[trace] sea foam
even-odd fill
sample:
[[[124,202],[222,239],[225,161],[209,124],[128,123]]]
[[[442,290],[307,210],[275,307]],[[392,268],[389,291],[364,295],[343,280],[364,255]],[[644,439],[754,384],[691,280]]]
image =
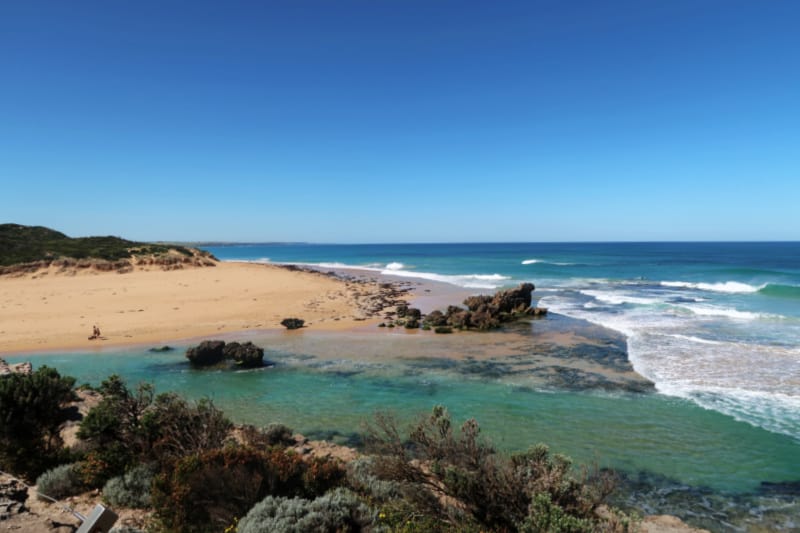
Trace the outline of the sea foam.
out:
[[[755,286],[740,282],[730,281],[715,283],[699,283],[679,281],[663,281],[659,283],[664,287],[696,289],[704,291],[726,293],[732,294],[741,293],[754,293],[764,288],[766,285]]]

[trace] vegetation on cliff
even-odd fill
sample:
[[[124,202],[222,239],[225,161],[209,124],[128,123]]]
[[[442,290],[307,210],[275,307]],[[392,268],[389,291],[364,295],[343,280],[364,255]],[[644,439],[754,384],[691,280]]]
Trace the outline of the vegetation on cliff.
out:
[[[111,236],[102,236],[71,238],[60,232],[41,226],[27,226],[16,224],[0,224],[0,267],[43,262],[47,264],[54,261],[66,259],[78,260],[93,259],[113,262],[147,256],[165,256],[171,254],[177,254],[189,258],[199,255],[209,258],[214,257],[206,252],[201,252],[187,247],[137,242]]]
[[[605,473],[577,476],[569,460],[540,445],[519,456],[499,454],[481,435],[477,421],[468,419],[458,430],[444,407],[438,406],[404,432],[390,415],[378,415],[365,429],[365,453],[347,463],[331,455],[316,455],[285,426],[235,428],[209,400],[192,403],[170,393],[156,395],[149,384],[130,389],[121,378],[112,375],[98,389],[103,398],[82,420],[77,444],[66,450],[55,436],[59,416],[72,398],[74,381],[44,367],[33,374],[0,377],[0,415],[7,430],[0,444],[0,468],[31,479],[45,468],[52,468],[40,476],[42,486],[62,496],[99,488],[108,504],[150,509],[151,522],[147,530],[182,533],[199,532],[381,531],[386,532],[628,532],[636,526],[627,516],[601,505],[613,487],[612,478]],[[52,461],[33,460],[45,450]],[[24,427],[25,444],[18,440]]]

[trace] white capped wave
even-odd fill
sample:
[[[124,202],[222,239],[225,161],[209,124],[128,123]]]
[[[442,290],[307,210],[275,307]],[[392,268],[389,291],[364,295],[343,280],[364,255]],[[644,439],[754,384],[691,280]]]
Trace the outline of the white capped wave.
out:
[[[614,305],[628,304],[649,305],[661,303],[661,300],[654,298],[647,298],[638,296],[634,296],[624,293],[594,290],[579,290],[583,294],[595,298],[596,300],[605,302]]]
[[[571,266],[576,265],[576,263],[566,262],[557,262],[545,261],[538,259],[526,259],[521,262],[522,265],[541,264],[546,264],[558,266]]]
[[[717,316],[740,320],[755,320],[761,318],[768,318],[772,315],[763,314],[747,311],[743,311],[731,308],[719,307],[707,305],[684,305],[679,306],[691,311],[693,313],[698,316],[710,317]]]
[[[700,283],[677,281],[663,281],[659,283],[663,286],[674,288],[685,288],[694,289],[712,292],[717,292],[733,294],[740,293],[753,293],[757,292],[766,286],[766,284],[755,286],[740,282],[730,281],[715,283]]]
[[[399,262],[389,262],[385,267],[386,270],[390,270],[397,271],[402,269],[406,266],[403,263]]]
[[[425,272],[421,272],[405,270],[383,270],[380,274],[387,275],[396,276],[442,282],[466,288],[487,289],[496,289],[502,286],[504,281],[510,280],[510,277],[497,274],[487,274],[448,275]]]

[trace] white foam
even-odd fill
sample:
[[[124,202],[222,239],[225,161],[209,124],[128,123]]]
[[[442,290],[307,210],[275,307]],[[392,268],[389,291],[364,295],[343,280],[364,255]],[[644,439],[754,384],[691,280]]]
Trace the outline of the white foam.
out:
[[[576,265],[576,263],[566,262],[555,262],[545,261],[538,259],[526,259],[521,262],[522,265],[541,264],[548,264],[558,266],[571,266]]]
[[[448,275],[425,272],[421,272],[405,270],[387,270],[381,271],[381,274],[395,276],[429,280],[441,282],[466,288],[487,289],[496,289],[502,286],[504,281],[510,280],[510,277],[497,274],[487,274]]]
[[[740,320],[755,320],[761,318],[767,318],[767,315],[746,311],[741,311],[736,309],[712,306],[708,305],[681,305],[679,306],[688,309],[697,316],[711,317],[716,316]]]
[[[406,266],[402,263],[398,262],[389,262],[385,267],[386,270],[394,271],[398,271],[403,269]]]
[[[717,292],[733,294],[740,293],[755,293],[763,288],[767,285],[755,286],[744,283],[734,281],[730,281],[717,283],[698,283],[678,281],[663,281],[659,283],[665,287],[694,289],[712,292]]]
[[[714,341],[693,336],[688,335],[676,334],[662,334],[665,336],[683,340],[696,343],[710,345],[722,345],[723,343],[718,341]]]
[[[649,305],[661,303],[661,300],[654,298],[645,298],[637,296],[632,296],[628,294],[616,292],[593,290],[579,290],[583,294],[594,298],[597,300],[605,302],[614,305],[628,304]]]

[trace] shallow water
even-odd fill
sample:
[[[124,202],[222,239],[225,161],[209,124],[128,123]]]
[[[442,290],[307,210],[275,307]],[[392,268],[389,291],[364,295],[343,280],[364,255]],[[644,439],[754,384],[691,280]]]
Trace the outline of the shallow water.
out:
[[[765,503],[757,494],[764,482],[775,483],[800,480],[800,445],[797,441],[701,407],[688,400],[655,393],[562,390],[544,386],[535,377],[527,381],[518,374],[496,370],[503,358],[482,361],[427,358],[392,357],[388,350],[397,339],[384,339],[381,357],[370,360],[357,360],[346,357],[350,343],[342,336],[337,344],[329,335],[278,336],[273,334],[260,339],[273,366],[250,371],[192,370],[185,361],[183,347],[168,353],[152,353],[142,349],[93,353],[56,353],[30,357],[36,366],[46,364],[94,385],[112,373],[121,374],[131,385],[141,381],[153,382],[158,391],[176,391],[191,398],[211,397],[235,422],[261,425],[280,421],[311,437],[326,438],[349,444],[358,444],[363,422],[370,419],[376,411],[393,411],[405,425],[437,404],[446,405],[458,423],[471,416],[479,421],[484,435],[503,451],[521,451],[540,441],[584,464],[592,463],[617,468],[632,479],[646,479],[642,485],[631,484],[620,496],[622,502],[653,512],[685,513],[692,503],[711,497],[722,512],[706,505],[705,513],[693,509],[687,518],[715,529],[738,529],[729,524],[740,511],[749,521]],[[798,510],[796,497],[779,490],[777,496],[782,505],[789,501],[791,512]],[[666,487],[674,496],[670,499],[663,496]],[[7,357],[10,362],[22,361],[24,357]],[[329,349],[320,357],[321,344]],[[289,344],[295,350],[276,349]]]

